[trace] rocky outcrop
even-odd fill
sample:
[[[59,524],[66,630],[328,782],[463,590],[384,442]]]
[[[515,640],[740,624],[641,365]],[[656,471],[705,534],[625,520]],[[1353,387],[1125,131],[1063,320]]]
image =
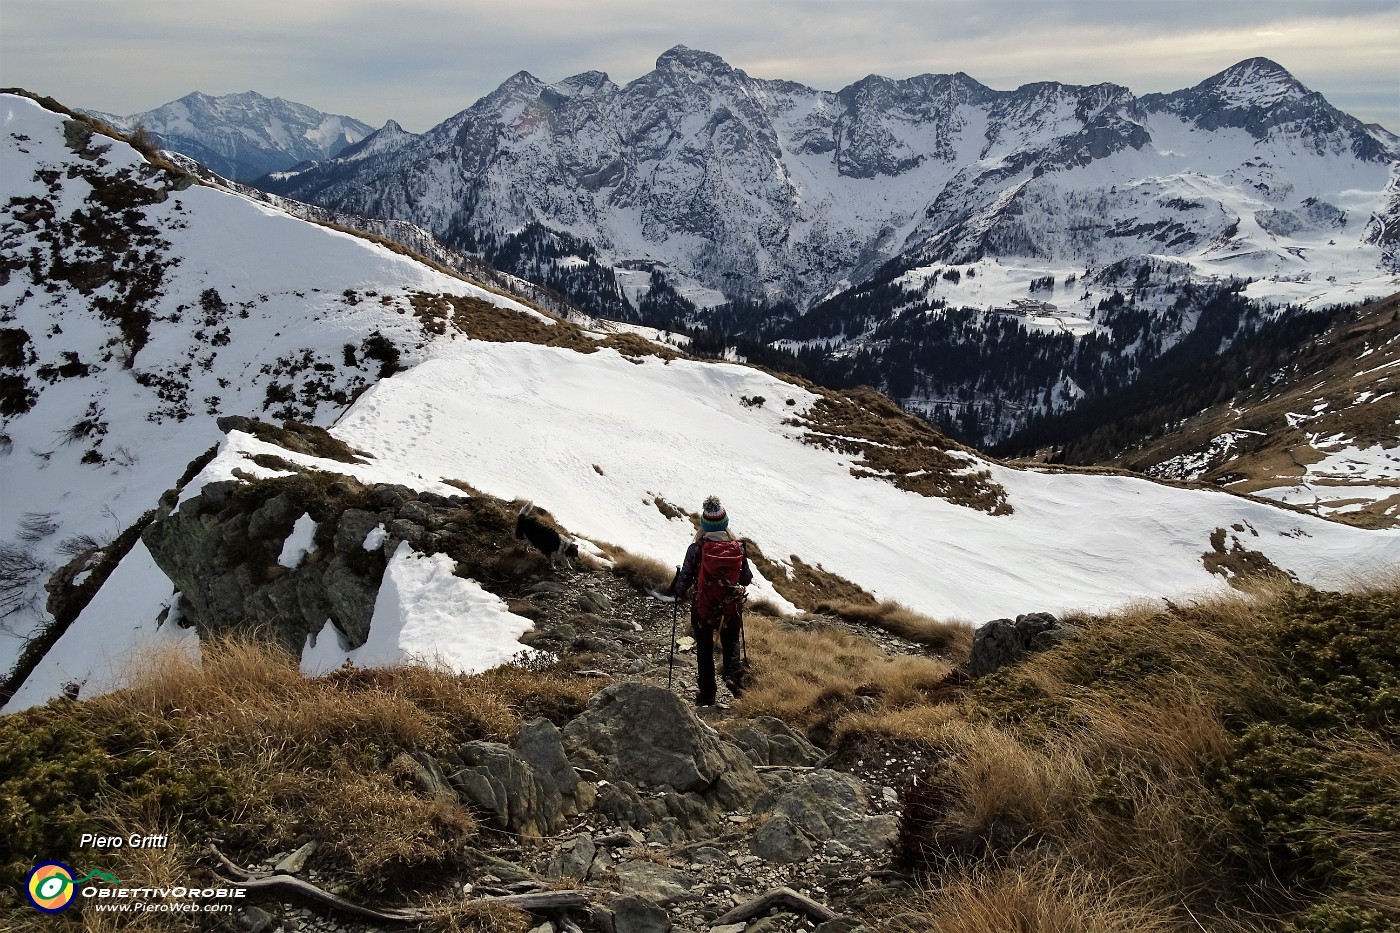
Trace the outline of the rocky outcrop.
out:
[[[634,682],[623,682],[604,689],[590,703],[587,710],[564,728],[564,743],[571,755],[591,763],[598,772],[639,786],[666,786],[680,792],[709,792],[741,801],[746,790],[756,790],[760,785],[745,755],[702,723],[679,697],[670,691]]]
[[[1054,616],[1047,613],[1031,613],[1017,616],[1015,620],[1000,619],[989,621],[976,631],[968,667],[969,674],[974,678],[984,676],[1003,666],[1014,663],[1029,653],[1043,651],[1066,637],[1067,631]]]
[[[299,654],[308,634],[319,632],[330,618],[353,648],[364,643],[387,559],[402,538],[387,537],[379,548],[365,549],[367,515],[355,509],[336,510],[337,505],[357,501],[372,491],[350,481],[322,482],[299,476],[270,491],[234,481],[208,483],[197,496],[181,504],[178,510],[147,528],[142,538],[154,559],[180,592],[183,618],[204,636],[263,630],[271,633],[288,651]],[[311,509],[322,512],[312,550],[298,567],[285,567],[281,552],[297,521]]]
[[[422,553],[443,552],[456,561],[459,573],[483,580],[514,578],[542,565],[543,558],[513,546],[510,509],[505,504],[484,497],[444,496],[391,484],[365,485],[346,475],[312,471],[272,479],[212,482],[144,530],[142,541],[181,594],[182,619],[205,635],[266,632],[290,652],[299,656],[309,634],[320,632],[330,619],[352,649],[365,643],[386,564],[402,542]],[[291,449],[324,458],[352,460],[357,454],[321,430],[288,423],[282,430],[247,419],[228,419],[229,428],[260,434],[271,432]],[[315,532],[303,558],[283,553],[297,521],[314,521]]]

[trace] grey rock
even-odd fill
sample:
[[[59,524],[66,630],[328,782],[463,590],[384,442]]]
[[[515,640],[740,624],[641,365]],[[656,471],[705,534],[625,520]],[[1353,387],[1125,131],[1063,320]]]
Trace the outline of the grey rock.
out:
[[[747,933],[785,933],[788,927],[788,922],[786,918],[774,916],[766,916],[753,921],[747,928]]]
[[[755,765],[766,765],[770,764],[769,755],[769,741],[767,735],[750,724],[746,724],[730,732],[729,737],[732,742],[740,747]]]
[[[786,815],[779,814],[768,820],[753,836],[750,842],[750,850],[756,856],[771,863],[784,864],[809,858],[812,854],[812,847]]]
[[[833,841],[842,844],[859,853],[872,856],[884,854],[894,845],[898,831],[898,819],[895,815],[886,814],[871,816],[857,821],[844,823],[835,827],[836,837]]]
[[[696,899],[693,893],[694,879],[686,873],[643,859],[635,859],[620,862],[613,869],[625,892],[641,896],[658,905],[665,907],[688,900]]]
[[[386,529],[391,537],[400,541],[417,541],[425,535],[426,530],[422,525],[400,518],[394,518],[386,522]]]
[[[609,612],[612,608],[612,600],[606,595],[591,589],[586,589],[577,597],[576,604],[584,613],[603,614]]]
[[[538,581],[527,588],[527,592],[533,595],[537,595],[556,594],[568,592],[568,587],[555,581],[549,581]]]
[[[863,785],[853,776],[827,769],[822,769],[799,775],[786,785],[766,792],[755,802],[754,813],[772,812],[785,817],[812,839],[823,841],[839,835],[844,836],[863,821],[869,806]]]
[[[717,737],[701,724],[689,707],[671,691],[634,682],[623,682],[607,687],[591,700],[587,709],[564,728],[564,743],[572,758],[575,749],[586,746],[600,757],[614,776],[636,784],[668,785],[682,792],[707,789],[730,765]]]
[[[274,539],[278,542],[283,542],[290,533],[296,520],[302,512],[296,507],[289,496],[284,493],[269,499],[250,514],[247,533],[249,538],[255,541]]]
[[[681,793],[672,791],[661,798],[666,813],[681,826],[691,830],[706,827],[715,823],[719,816],[701,795],[694,793]]]
[[[305,868],[306,863],[310,857],[318,849],[318,843],[314,840],[306,843],[285,858],[276,863],[274,871],[282,874],[297,875]]]
[[[730,857],[722,850],[713,846],[701,846],[690,855],[691,861],[704,865],[718,865],[730,863]]]
[[[557,790],[551,785],[542,786],[533,769],[513,749],[497,743],[469,742],[458,751],[456,757],[463,767],[451,775],[450,782],[466,800],[490,813],[495,827],[530,838],[539,838],[557,831],[562,825],[562,814]]]
[[[581,809],[579,797],[580,777],[565,754],[560,731],[546,719],[535,719],[521,726],[513,748],[531,768],[542,785],[553,789],[560,797],[565,813],[570,814]]]
[[[367,535],[383,521],[378,514],[358,509],[347,509],[338,520],[333,540],[333,547],[337,553],[346,554],[363,549],[363,544]]]
[[[346,637],[350,648],[360,647],[366,642],[383,571],[381,566],[376,578],[367,578],[353,568],[338,554],[326,564],[323,576],[325,597],[336,625]]]
[[[671,933],[672,924],[664,909],[643,897],[632,895],[623,895],[612,900],[608,906],[612,914],[613,927],[614,933]]]
[[[618,641],[603,636],[590,634],[581,634],[572,641],[571,646],[575,651],[605,654],[613,654],[620,650],[620,645]]]
[[[416,499],[417,495],[415,491],[407,487],[393,484],[376,484],[373,488],[369,498],[377,508],[395,511],[399,510],[406,502]]]
[[[854,918],[846,916],[839,916],[819,924],[812,933],[856,933],[864,928],[861,922]]]
[[[444,771],[436,759],[424,752],[411,752],[410,757],[416,766],[414,781],[419,790],[432,799],[445,804],[457,804],[459,800],[458,795]]]
[[[581,879],[587,878],[596,854],[596,847],[591,837],[587,834],[579,834],[569,843],[561,854],[560,865],[560,875]]]
[[[275,919],[272,914],[254,905],[249,904],[243,907],[236,916],[239,929],[247,933],[264,933],[272,927]]]
[[[652,825],[657,818],[641,799],[633,785],[625,781],[613,781],[599,786],[594,807],[596,811],[625,826],[644,829]]]
[[[749,810],[765,789],[764,783],[752,766],[744,751],[732,743],[722,741],[719,746],[725,768],[716,779],[708,793],[721,808],[728,810]]]
[[[999,668],[1016,662],[1029,653],[1045,650],[1061,640],[1067,633],[1055,617],[1047,613],[1032,613],[1017,616],[1015,620],[999,619],[985,623],[975,633],[968,668],[969,674],[974,678],[984,676]]]

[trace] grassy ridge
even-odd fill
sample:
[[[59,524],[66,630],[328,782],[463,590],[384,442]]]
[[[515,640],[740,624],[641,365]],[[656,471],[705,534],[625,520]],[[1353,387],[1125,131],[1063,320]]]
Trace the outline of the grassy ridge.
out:
[[[899,857],[918,870],[919,890],[892,903],[866,905],[871,928],[899,933],[1139,933],[1156,931],[1382,933],[1400,919],[1400,582],[1347,594],[1323,593],[1283,583],[1224,598],[1065,620],[1077,634],[1057,647],[969,684],[958,680],[952,662],[919,655],[892,657],[867,640],[832,626],[799,626],[754,614],[747,628],[756,681],[735,712],[772,714],[827,734],[839,748],[871,743],[922,764],[922,777],[904,797]],[[510,740],[523,719],[542,714],[560,723],[580,710],[592,688],[558,671],[509,667],[466,678],[416,666],[305,679],[287,656],[240,643],[208,648],[202,666],[165,654],[134,673],[128,690],[0,717],[0,900],[14,908],[19,881],[38,858],[92,861],[75,847],[79,833],[169,832],[171,849],[104,852],[101,866],[123,877],[182,883],[199,876],[198,849],[207,838],[249,859],[295,846],[314,833],[324,841],[319,860],[356,896],[377,901],[437,895],[432,882],[462,869],[485,840],[467,810],[432,801],[415,787],[405,751],[442,751],[468,739]],[[512,929],[520,918],[447,915],[441,929]],[[70,914],[67,920],[99,930],[105,918]]]

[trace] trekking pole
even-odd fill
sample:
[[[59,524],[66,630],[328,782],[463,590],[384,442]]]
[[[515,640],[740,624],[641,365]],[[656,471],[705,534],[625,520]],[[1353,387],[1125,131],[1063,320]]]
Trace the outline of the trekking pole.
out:
[[[673,624],[671,638],[670,654],[668,665],[668,690],[672,689],[672,682],[674,666],[674,659],[676,647],[676,636],[680,599],[677,593],[673,606]],[[676,579],[678,579],[681,567],[677,567],[676,572]],[[673,590],[675,585],[673,579]]]

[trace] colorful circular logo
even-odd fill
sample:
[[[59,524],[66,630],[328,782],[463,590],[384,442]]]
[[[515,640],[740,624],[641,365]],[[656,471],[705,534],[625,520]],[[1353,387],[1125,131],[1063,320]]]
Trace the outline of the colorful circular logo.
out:
[[[70,907],[75,895],[75,888],[73,872],[67,865],[56,862],[44,862],[36,866],[30,873],[26,882],[26,894],[31,904],[40,911],[47,913],[58,913]]]

